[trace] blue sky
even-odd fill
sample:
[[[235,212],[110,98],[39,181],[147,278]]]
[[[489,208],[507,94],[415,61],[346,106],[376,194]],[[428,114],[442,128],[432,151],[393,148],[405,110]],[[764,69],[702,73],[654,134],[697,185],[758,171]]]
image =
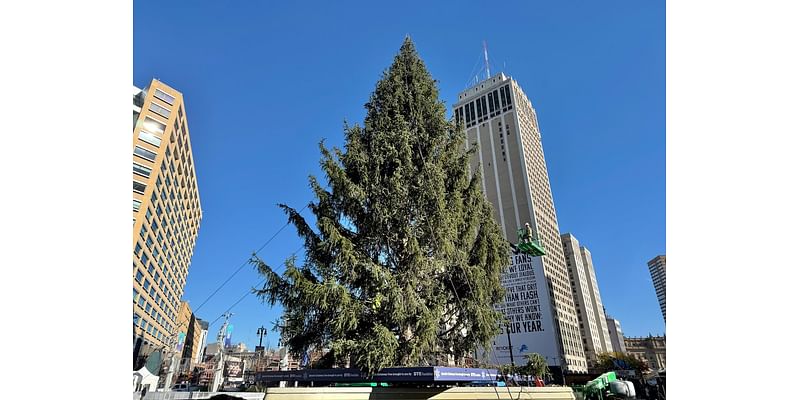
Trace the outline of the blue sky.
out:
[[[318,141],[337,146],[343,144],[343,122],[362,122],[363,107],[383,70],[389,66],[405,35],[410,34],[433,77],[439,81],[440,96],[449,107],[479,69],[483,39],[487,41],[492,72],[503,71],[518,81],[537,110],[559,225],[591,250],[603,301],[609,313],[619,320],[627,337],[664,333],[665,328],[645,262],[665,251],[665,13],[663,2],[622,1],[573,3],[553,2],[393,2],[391,6],[374,2],[243,2],[236,4],[206,1],[163,2],[138,0],[134,2],[134,84],[143,88],[154,76],[184,94],[203,212],[203,217],[184,295],[202,319],[213,321],[261,280],[259,275],[247,265],[201,308],[208,296],[287,222],[277,202],[301,208],[312,198],[307,179],[309,173],[320,177]],[[234,342],[245,342],[251,350],[259,341],[255,331],[262,325],[269,328],[280,312],[249,295],[233,308]],[[258,255],[275,267],[301,245],[292,226],[283,229]],[[274,346],[278,337],[272,330],[264,340]],[[220,327],[219,321],[211,326],[210,341]]]

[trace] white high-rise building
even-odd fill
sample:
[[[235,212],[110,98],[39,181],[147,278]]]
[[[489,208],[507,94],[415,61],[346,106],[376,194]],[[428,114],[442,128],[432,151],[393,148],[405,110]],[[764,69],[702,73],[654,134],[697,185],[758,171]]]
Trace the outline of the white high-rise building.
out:
[[[522,255],[512,256],[511,266],[503,279],[507,292],[506,301],[498,306],[506,314],[511,340],[509,344],[505,330],[495,338],[493,357],[507,357],[510,349],[520,362],[525,352],[537,352],[548,358],[549,364],[561,367],[571,372],[587,372],[587,365],[579,324],[571,289],[568,270],[565,262],[536,113],[529,100],[516,81],[500,73],[480,82],[459,94],[458,101],[453,107],[455,116],[466,128],[467,146],[479,145],[471,161],[473,169],[480,165],[482,172],[482,187],[487,198],[493,205],[494,215],[509,242],[517,243],[517,231],[528,223],[547,254],[538,258]]]
[[[624,341],[624,334],[621,328],[620,322],[607,314],[606,313],[606,318],[612,345],[611,351],[615,352],[624,353],[626,352],[626,349]]]
[[[587,281],[591,290],[590,295],[592,299],[592,305],[594,310],[595,320],[602,345],[603,352],[607,352],[611,351],[612,345],[609,335],[605,313],[600,294],[596,276],[590,251],[584,246],[580,247],[583,264],[586,270],[586,275]]]
[[[611,342],[606,343],[608,336],[603,309],[597,307],[598,303],[602,307],[600,300],[599,293],[595,293],[597,289],[596,280],[593,269],[590,269],[586,262],[586,254],[591,261],[591,256],[573,235],[566,233],[561,236],[566,262],[569,269],[570,281],[572,289],[572,294],[575,300],[577,313],[582,333],[582,340],[587,359],[591,362],[596,361],[599,354],[611,351]],[[602,316],[603,324],[600,323],[599,316]]]
[[[659,303],[664,321],[666,321],[666,255],[660,255],[647,262]]]

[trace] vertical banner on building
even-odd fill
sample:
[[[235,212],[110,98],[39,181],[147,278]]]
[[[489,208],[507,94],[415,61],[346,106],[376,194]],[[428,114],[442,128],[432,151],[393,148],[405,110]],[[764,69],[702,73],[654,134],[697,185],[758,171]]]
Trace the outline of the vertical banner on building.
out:
[[[233,326],[233,324],[229,324],[227,327],[226,332],[224,344],[225,347],[230,347],[231,345]]]
[[[550,365],[559,365],[559,356],[547,282],[541,257],[532,257],[526,254],[512,254],[509,267],[501,278],[502,284],[506,291],[505,301],[496,305],[496,309],[504,314],[506,320],[501,325],[501,332],[493,340],[491,353],[482,352],[488,363],[495,365],[511,364],[510,346],[516,366],[524,363],[524,354],[537,353],[545,357]],[[512,341],[509,346],[509,336]]]
[[[186,336],[186,333],[182,332],[181,331],[178,335],[178,341],[176,346],[176,350],[178,351],[182,351]]]

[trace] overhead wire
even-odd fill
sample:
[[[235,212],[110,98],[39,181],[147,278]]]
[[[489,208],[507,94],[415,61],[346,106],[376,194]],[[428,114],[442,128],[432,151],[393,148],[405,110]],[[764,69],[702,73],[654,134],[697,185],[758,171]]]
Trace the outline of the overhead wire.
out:
[[[194,310],[193,311],[195,312],[201,308],[226,284],[245,266],[250,262],[250,258],[249,258],[232,274],[213,292],[205,299],[203,303]],[[258,254],[264,248],[284,229],[291,223],[287,221],[287,223],[282,226],[260,247],[252,254],[254,255]],[[306,209],[307,205],[301,209],[298,213],[300,213]]]
[[[250,262],[251,258],[249,258],[241,265],[224,281],[196,308],[191,312],[195,313],[198,311],[236,275]],[[172,329],[166,342],[166,345],[161,347],[172,347],[176,344],[177,336],[180,332],[181,328],[188,326],[189,320],[187,320]],[[283,225],[252,254],[257,255],[262,250],[282,231],[292,222],[288,221]],[[243,297],[235,303],[226,312],[244,299]],[[221,318],[221,316],[209,323],[209,327],[215,322]],[[305,210],[309,205],[305,205],[298,213],[298,214]],[[292,254],[296,254],[299,249]]]
[[[473,75],[473,72],[475,72],[477,66],[480,64],[482,56],[480,54],[475,64],[472,68],[470,72],[469,78],[465,84],[463,89],[466,89],[473,85],[473,82],[476,75]],[[478,73],[480,73],[480,70],[478,70]]]
[[[227,309],[223,313],[220,317],[209,323],[209,326],[216,322],[226,314],[230,311],[250,294],[254,294],[252,289],[248,289],[248,291],[243,294],[240,298]],[[296,250],[290,256],[294,256],[306,245],[303,244]],[[263,285],[268,279],[264,278],[255,286],[257,287]],[[272,272],[278,274],[278,268]]]

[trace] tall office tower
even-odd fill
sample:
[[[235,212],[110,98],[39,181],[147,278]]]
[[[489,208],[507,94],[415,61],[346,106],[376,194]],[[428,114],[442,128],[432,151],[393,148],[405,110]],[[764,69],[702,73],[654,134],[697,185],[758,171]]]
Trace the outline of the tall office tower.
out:
[[[610,316],[606,312],[606,319],[609,330],[609,334],[611,339],[612,347],[610,351],[622,353],[626,353],[626,349],[624,339],[624,335],[620,325],[619,321]]]
[[[176,350],[178,332],[186,332],[177,325],[181,301],[202,215],[182,94],[154,79],[147,88],[140,90],[134,88],[133,105],[134,112],[133,147],[133,303],[134,368],[153,350],[169,347]]]
[[[505,362],[516,352],[517,358],[526,352],[537,352],[548,358],[548,362],[572,372],[587,372],[587,366],[567,268],[565,262],[535,110],[522,90],[514,80],[500,73],[481,82],[460,93],[454,108],[454,116],[466,127],[467,145],[479,144],[471,162],[473,168],[480,164],[482,171],[482,187],[487,198],[493,205],[494,215],[507,239],[513,243],[517,243],[517,229],[522,228],[528,223],[547,254],[535,258],[520,253],[512,257],[509,271],[503,276],[503,284],[507,291],[505,302],[497,307],[504,312],[509,323],[495,339],[493,357],[498,357],[498,361]],[[505,329],[511,333],[511,344],[506,338]]]
[[[664,321],[666,321],[666,255],[660,255],[647,262],[659,303]]]
[[[581,246],[580,250],[583,263],[586,269],[586,275],[587,281],[591,290],[590,294],[592,300],[597,326],[604,352],[611,351],[612,345],[608,332],[608,328],[605,313],[600,294],[594,267],[590,251],[585,246]]]
[[[567,267],[568,265],[572,293],[576,306],[576,310],[580,323],[584,348],[587,360],[591,363],[597,361],[597,356],[609,350],[611,344],[605,345],[602,329],[598,322],[592,286],[592,275],[586,266],[584,262],[579,241],[572,234],[566,233],[561,236]]]

